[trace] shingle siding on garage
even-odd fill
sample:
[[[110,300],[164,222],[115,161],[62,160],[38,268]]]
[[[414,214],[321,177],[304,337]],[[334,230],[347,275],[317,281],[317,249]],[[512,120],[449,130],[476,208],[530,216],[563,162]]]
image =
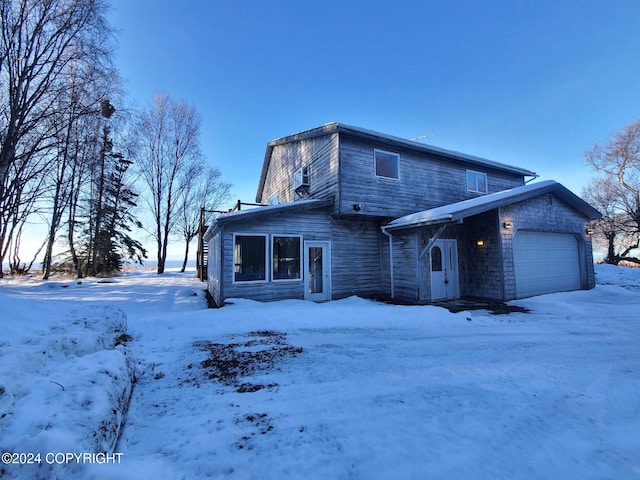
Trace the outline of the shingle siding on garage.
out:
[[[471,217],[465,220],[466,237],[463,242],[459,242],[460,257],[464,263],[466,276],[465,288],[460,290],[462,295],[502,300],[504,287],[503,270],[503,263],[501,259],[501,245],[499,233],[499,223],[497,211],[493,210]],[[475,243],[481,239],[485,245],[479,246]]]
[[[463,224],[450,224],[441,232],[439,239],[457,239],[460,295],[507,301],[516,298],[513,252],[513,237],[518,230],[564,233],[571,233],[578,239],[580,268],[582,273],[582,288],[593,288],[594,281],[591,240],[585,230],[588,219],[555,196],[547,194],[465,218]],[[396,297],[404,301],[423,303],[431,302],[430,256],[428,251],[420,259],[419,255],[438,230],[439,225],[428,227],[408,228],[394,232],[394,274]],[[514,228],[504,229],[504,221],[512,222]],[[477,246],[477,240],[483,240],[484,245]],[[382,264],[389,261],[386,254]],[[388,289],[386,277],[383,286]]]
[[[591,237],[585,233],[588,221],[584,216],[568,206],[552,193],[510,205],[501,207],[500,214],[501,223],[507,221],[512,222],[514,228],[510,229],[501,228],[502,258],[504,273],[504,300],[516,299],[515,277],[513,259],[513,239],[516,233],[521,230],[562,233],[573,233],[578,241],[582,288],[594,288],[595,282]]]

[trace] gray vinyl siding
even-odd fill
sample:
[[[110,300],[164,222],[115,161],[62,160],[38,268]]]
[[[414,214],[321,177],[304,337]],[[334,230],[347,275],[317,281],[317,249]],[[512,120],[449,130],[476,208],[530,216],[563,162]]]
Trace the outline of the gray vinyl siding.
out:
[[[208,269],[207,281],[208,283],[208,290],[217,305],[221,305],[222,301],[222,282],[221,247],[221,234],[219,231],[209,240]]]
[[[418,263],[418,236],[415,229],[401,232],[393,236],[393,242],[394,288],[395,298],[412,303],[416,302],[419,296],[419,283],[420,273]]]
[[[366,297],[377,295],[381,292],[382,285],[380,273],[380,251],[382,236],[379,223],[365,218],[332,218],[332,290],[334,299],[350,296],[355,294]]]
[[[304,241],[331,241],[331,270],[332,300],[354,295],[368,297],[379,294],[381,290],[380,261],[380,240],[381,235],[379,223],[363,218],[334,218],[325,212],[309,211],[308,212],[271,215],[265,218],[248,221],[238,221],[225,225],[222,241],[223,248],[222,267],[223,300],[230,298],[246,298],[261,301],[304,298],[304,264],[301,280],[234,283],[234,234],[300,235],[304,249]]]
[[[391,217],[396,217],[479,196],[480,194],[467,191],[465,172],[469,169],[487,174],[488,193],[500,191],[525,184],[523,176],[434,156],[428,157],[423,153],[410,150],[395,149],[383,144],[377,144],[342,135],[340,141],[340,198],[336,203],[339,213],[354,214],[353,205],[358,204],[362,207],[358,214]],[[399,179],[375,177],[374,152],[375,148],[399,154]]]
[[[294,175],[296,171],[305,166],[310,166],[310,186],[308,198],[316,198],[323,199],[338,196],[338,149],[337,134],[331,134],[273,146],[260,202],[265,203],[270,196],[277,192],[279,203],[288,203],[301,199],[294,191]]]

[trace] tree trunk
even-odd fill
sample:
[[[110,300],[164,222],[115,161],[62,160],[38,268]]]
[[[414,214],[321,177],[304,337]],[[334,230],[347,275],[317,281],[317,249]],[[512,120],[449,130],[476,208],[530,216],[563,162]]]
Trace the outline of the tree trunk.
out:
[[[47,242],[45,254],[43,262],[43,280],[48,280],[50,276],[51,270],[52,256],[53,250],[53,246],[55,242],[55,234],[53,230],[51,227],[49,237]]]
[[[164,273],[165,267],[165,263],[163,255],[162,240],[158,237],[157,244],[157,274],[159,275],[163,273]]]
[[[615,253],[615,235],[607,235],[608,245],[608,249],[607,256],[605,260],[605,263],[614,265],[618,265],[619,261]]]
[[[183,272],[185,272],[186,266],[188,261],[189,245],[190,242],[188,240],[186,243],[185,249],[185,253],[183,262],[182,267],[180,271]]]
[[[55,237],[61,222],[62,214],[60,203],[61,203],[60,197],[62,193],[62,179],[58,179],[52,209],[52,214],[45,254],[43,262],[43,279],[48,281],[51,271],[53,249],[55,242]],[[64,171],[65,166],[63,166]]]

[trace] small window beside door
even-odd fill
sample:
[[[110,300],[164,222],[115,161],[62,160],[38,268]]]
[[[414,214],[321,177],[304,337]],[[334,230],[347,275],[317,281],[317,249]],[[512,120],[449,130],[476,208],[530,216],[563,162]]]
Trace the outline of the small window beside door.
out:
[[[301,237],[297,236],[272,236],[272,277],[273,281],[288,280],[299,280],[301,277]]]

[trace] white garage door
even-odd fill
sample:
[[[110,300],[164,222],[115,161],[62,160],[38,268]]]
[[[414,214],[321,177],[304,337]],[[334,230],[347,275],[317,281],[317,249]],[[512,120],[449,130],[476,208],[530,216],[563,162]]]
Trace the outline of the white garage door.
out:
[[[520,231],[515,236],[513,245],[516,293],[518,298],[560,291],[581,289],[578,247],[575,235],[554,233]]]

